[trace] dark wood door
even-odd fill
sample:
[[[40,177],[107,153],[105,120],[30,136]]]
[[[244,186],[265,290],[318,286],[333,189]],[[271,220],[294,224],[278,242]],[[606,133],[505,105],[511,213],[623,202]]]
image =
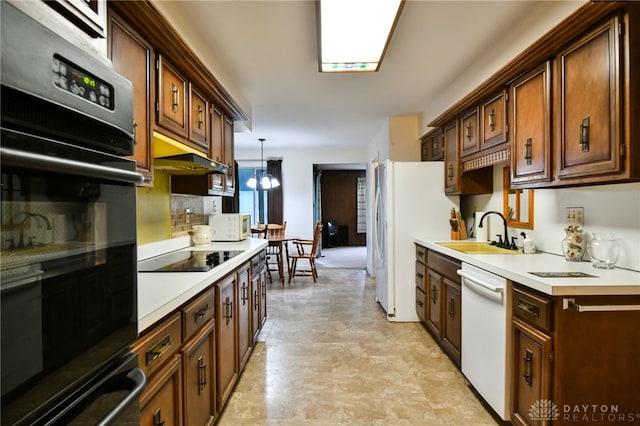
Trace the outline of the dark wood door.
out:
[[[158,100],[157,124],[163,128],[183,139],[187,137],[187,82],[178,69],[176,68],[162,56],[158,54],[158,90],[157,94]]]
[[[144,392],[140,398],[140,425],[160,425],[171,426],[183,424],[182,396],[182,369],[181,356],[177,353],[169,363],[150,379]]]
[[[445,170],[445,192],[448,194],[458,194],[460,191],[460,177],[458,147],[458,121],[454,120],[446,125],[444,128],[444,148]]]
[[[321,176],[322,210],[322,219],[325,223],[323,239],[323,247],[328,247],[335,244],[340,245],[359,246],[366,245],[366,232],[358,232],[358,194],[357,190],[358,178],[364,178],[366,172],[362,170],[323,170]],[[329,220],[336,225],[338,234],[336,240],[329,244],[328,237],[329,228],[326,224]]]
[[[458,363],[460,362],[461,336],[461,300],[460,285],[452,281],[447,278],[443,278],[443,316],[443,345],[450,353],[452,359]]]
[[[428,283],[426,296],[427,298],[426,302],[427,306],[427,326],[440,340],[441,334],[441,300],[442,280],[442,276],[438,273],[432,270],[428,270]]]
[[[251,310],[251,290],[249,268],[248,263],[237,272],[238,276],[238,288],[239,292],[238,307],[238,346],[239,368],[242,372],[250,354],[252,333],[250,320]]]
[[[478,108],[473,109],[462,116],[461,121],[460,150],[462,157],[478,152],[480,139],[479,134],[479,127]]]
[[[208,155],[210,155],[209,150],[210,149],[209,142],[210,133],[209,128],[209,122],[210,118],[208,113],[209,105],[208,101],[198,88],[189,82],[189,140],[194,143],[200,146],[203,151]]]

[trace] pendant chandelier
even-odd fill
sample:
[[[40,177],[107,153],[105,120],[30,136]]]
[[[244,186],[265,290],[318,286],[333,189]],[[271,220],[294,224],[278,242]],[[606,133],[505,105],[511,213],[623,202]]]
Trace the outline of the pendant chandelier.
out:
[[[247,182],[248,187],[253,189],[257,189],[259,184],[260,188],[259,189],[265,190],[275,188],[280,186],[279,180],[275,178],[270,174],[266,173],[259,176],[255,173]],[[261,144],[261,152],[260,167],[262,167],[264,163],[263,156],[263,147],[265,139],[261,137],[259,140]],[[267,171],[266,170],[266,164],[263,170]]]

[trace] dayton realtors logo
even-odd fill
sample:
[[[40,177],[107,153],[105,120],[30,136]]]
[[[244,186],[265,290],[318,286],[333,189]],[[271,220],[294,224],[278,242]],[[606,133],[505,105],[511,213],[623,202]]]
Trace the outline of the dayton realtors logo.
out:
[[[550,400],[537,400],[529,407],[529,418],[533,421],[548,421],[557,420],[561,417],[564,422],[574,422],[584,424],[584,423],[595,422],[601,423],[606,422],[614,423],[629,422],[640,422],[640,413],[628,413],[620,412],[619,405],[591,404],[562,405],[562,413],[557,405]]]

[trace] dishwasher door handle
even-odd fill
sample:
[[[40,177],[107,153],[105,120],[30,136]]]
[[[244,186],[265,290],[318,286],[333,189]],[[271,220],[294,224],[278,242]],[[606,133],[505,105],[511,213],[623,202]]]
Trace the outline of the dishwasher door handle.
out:
[[[476,276],[464,270],[457,270],[457,274],[467,280],[476,285],[495,293],[504,293],[504,287],[499,286],[495,286],[480,279]]]

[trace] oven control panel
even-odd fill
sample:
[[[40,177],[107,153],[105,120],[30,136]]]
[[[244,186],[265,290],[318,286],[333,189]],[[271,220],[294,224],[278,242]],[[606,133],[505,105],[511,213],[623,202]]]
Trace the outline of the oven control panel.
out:
[[[54,54],[52,64],[53,82],[57,87],[105,108],[113,110],[113,86],[86,72],[77,67],[60,55]]]

